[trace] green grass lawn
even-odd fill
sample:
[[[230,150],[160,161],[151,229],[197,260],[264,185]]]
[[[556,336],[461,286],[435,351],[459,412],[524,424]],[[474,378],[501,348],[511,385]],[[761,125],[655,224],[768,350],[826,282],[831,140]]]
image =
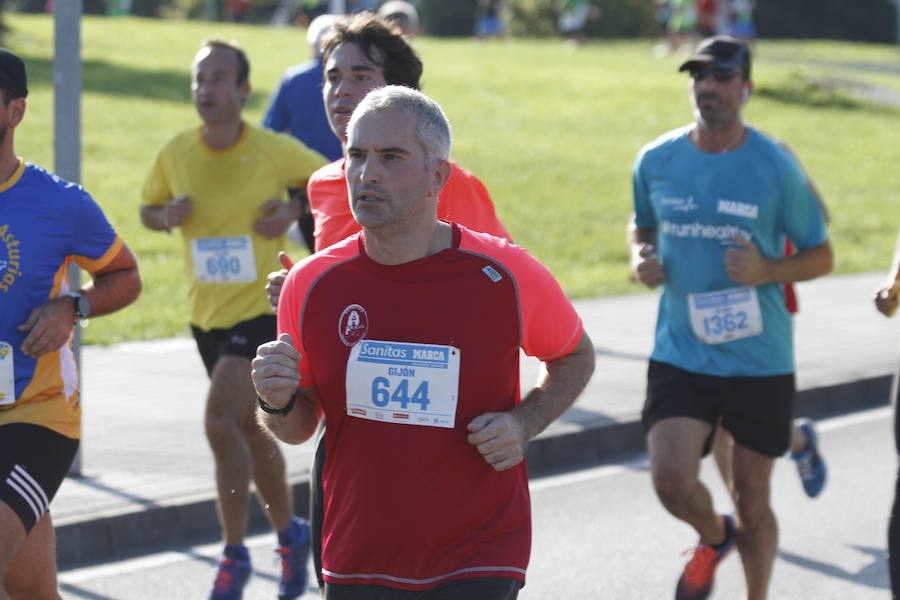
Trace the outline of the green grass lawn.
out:
[[[631,209],[630,170],[636,151],[656,135],[690,121],[686,75],[675,73],[680,58],[651,59],[652,40],[594,42],[572,54],[556,40],[513,40],[497,43],[420,38],[414,42],[425,62],[424,90],[443,105],[455,130],[454,158],[480,176],[492,194],[500,215],[516,240],[549,266],[572,297],[630,293],[643,289],[629,281],[623,229]],[[239,40],[249,52],[254,90],[246,109],[246,119],[257,123],[284,69],[307,58],[304,32],[294,29],[134,19],[84,18],[82,29],[84,70],[82,179],[139,258],[145,290],[136,305],[114,316],[95,320],[84,334],[89,344],[187,334],[187,308],[178,240],[143,228],[138,219],[140,191],[153,155],[176,131],[199,123],[189,99],[189,65],[201,38],[212,34]],[[759,92],[746,108],[747,121],[787,142],[797,152],[830,206],[838,272],[886,270],[890,262],[900,206],[900,111],[813,89],[808,82],[829,77],[859,80],[900,92],[900,61],[895,47],[828,42],[759,42],[754,75]],[[17,151],[28,160],[52,168],[52,21],[49,17],[8,14],[6,45],[22,55],[29,69],[31,91],[26,120],[17,135]],[[303,254],[298,247],[290,247],[292,256]]]

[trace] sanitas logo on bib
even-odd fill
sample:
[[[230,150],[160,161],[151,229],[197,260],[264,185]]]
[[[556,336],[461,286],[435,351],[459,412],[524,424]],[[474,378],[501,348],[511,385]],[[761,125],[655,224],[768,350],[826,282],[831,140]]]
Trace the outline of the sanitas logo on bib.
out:
[[[341,314],[338,325],[338,331],[341,341],[346,345],[352,347],[365,337],[369,325],[367,313],[363,307],[357,304],[353,304],[346,307]]]

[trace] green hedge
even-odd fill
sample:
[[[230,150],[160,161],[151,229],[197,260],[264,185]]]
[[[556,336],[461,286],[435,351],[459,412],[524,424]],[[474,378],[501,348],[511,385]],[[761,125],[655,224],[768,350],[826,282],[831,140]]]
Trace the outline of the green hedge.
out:
[[[422,0],[419,6],[420,18],[423,28],[428,35],[461,37],[473,35],[477,0]]]
[[[651,36],[658,32],[658,26],[655,20],[655,10],[653,0],[590,0],[598,13],[598,17],[589,19],[586,26],[586,34],[591,37],[612,38],[623,38]],[[509,0],[510,32],[514,35],[530,36],[539,35],[549,36],[557,34],[557,22],[559,14],[558,3],[545,0]]]
[[[754,16],[760,37],[775,38],[800,38],[833,39],[882,43],[893,43],[897,41],[897,27],[896,6],[892,0],[758,0]]]
[[[836,39],[894,44],[897,40],[897,10],[894,0],[758,0],[754,16],[760,37]],[[588,20],[587,36],[605,38],[626,38],[658,35],[658,26],[655,20],[653,0],[590,0],[600,13],[599,18]],[[425,31],[428,35],[465,37],[473,35],[477,0],[420,0],[420,14]],[[557,35],[558,0],[508,0],[506,15],[507,28],[510,35],[534,37]],[[131,13],[138,16],[155,17],[174,15],[201,19],[204,15],[204,0],[132,0]],[[254,0],[249,21],[269,22],[279,0]],[[43,12],[47,0],[12,0],[5,3],[8,10],[23,12]],[[107,0],[83,0],[84,14],[107,14]],[[217,0],[220,18],[224,17],[225,0]]]
[[[587,27],[587,35],[595,37],[635,37],[653,35],[658,29],[654,19],[654,6],[652,0],[590,0],[600,12],[600,18],[589,20]],[[473,35],[477,0],[421,0],[420,11],[424,28],[429,35],[444,36],[468,36]],[[508,0],[505,18],[509,34],[517,36],[552,36],[557,34],[558,4],[555,0]]]
[[[773,38],[804,38],[837,39],[883,43],[894,43],[897,39],[896,5],[893,0],[758,0],[754,15],[760,37]],[[590,0],[599,11],[600,17],[587,22],[587,35],[591,37],[610,38],[627,38],[659,35],[653,0]],[[470,36],[473,31],[476,0],[421,0],[423,23],[428,34],[443,36]],[[509,34],[517,36],[552,36],[557,34],[558,2],[554,0],[508,0],[506,18]]]

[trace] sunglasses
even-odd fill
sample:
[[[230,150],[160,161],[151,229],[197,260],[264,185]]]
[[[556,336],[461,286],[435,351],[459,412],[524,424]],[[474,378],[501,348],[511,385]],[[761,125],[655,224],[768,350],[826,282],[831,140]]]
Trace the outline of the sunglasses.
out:
[[[714,68],[710,69],[700,69],[690,70],[690,77],[696,81],[703,81],[708,75],[712,75],[715,80],[720,83],[728,82],[738,75],[738,71],[735,69]]]

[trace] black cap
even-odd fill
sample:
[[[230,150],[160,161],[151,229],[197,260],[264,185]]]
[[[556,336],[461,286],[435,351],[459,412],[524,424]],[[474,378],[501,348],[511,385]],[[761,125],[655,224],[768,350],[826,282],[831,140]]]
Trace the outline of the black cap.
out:
[[[0,87],[11,91],[15,97],[27,97],[28,94],[26,72],[24,62],[15,54],[4,48],[0,47]]]
[[[751,60],[750,51],[747,45],[739,39],[729,36],[721,35],[708,38],[700,42],[690,59],[680,66],[679,71],[693,70],[711,66],[717,68],[726,69],[743,68],[745,78],[750,78]]]

